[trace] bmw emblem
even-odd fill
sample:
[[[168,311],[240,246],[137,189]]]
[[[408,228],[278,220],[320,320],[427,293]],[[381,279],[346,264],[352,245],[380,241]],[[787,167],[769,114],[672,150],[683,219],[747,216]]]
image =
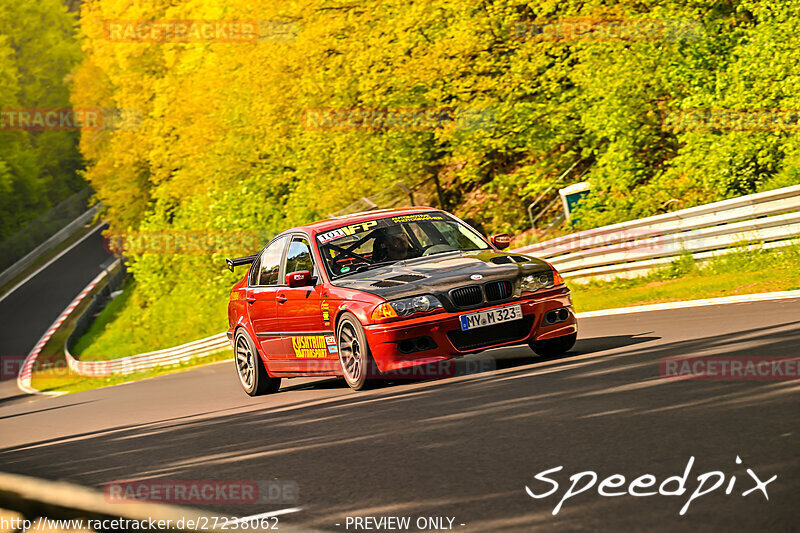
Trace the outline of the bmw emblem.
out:
[[[470,276],[470,279],[475,280],[479,280],[483,278],[483,276],[479,274],[474,274]]]

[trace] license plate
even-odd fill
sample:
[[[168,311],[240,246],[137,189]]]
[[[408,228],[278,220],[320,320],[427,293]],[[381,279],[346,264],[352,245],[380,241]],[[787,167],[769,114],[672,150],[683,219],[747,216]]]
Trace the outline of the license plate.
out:
[[[460,316],[461,328],[464,331],[506,322],[522,319],[523,316],[520,304],[507,306],[485,311],[477,312]]]

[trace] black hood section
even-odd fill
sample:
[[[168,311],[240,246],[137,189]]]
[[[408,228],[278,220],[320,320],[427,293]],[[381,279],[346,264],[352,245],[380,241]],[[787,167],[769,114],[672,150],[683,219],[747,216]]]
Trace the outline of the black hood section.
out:
[[[527,255],[490,251],[444,253],[402,261],[370,270],[345,276],[332,282],[336,286],[367,292],[389,300],[425,294],[434,294],[448,308],[453,309],[447,294],[451,289],[472,285],[482,285],[495,281],[510,281],[513,285],[515,294],[518,294],[519,277],[538,272],[550,272],[551,268],[543,261]],[[481,280],[470,279],[475,275],[481,275]]]

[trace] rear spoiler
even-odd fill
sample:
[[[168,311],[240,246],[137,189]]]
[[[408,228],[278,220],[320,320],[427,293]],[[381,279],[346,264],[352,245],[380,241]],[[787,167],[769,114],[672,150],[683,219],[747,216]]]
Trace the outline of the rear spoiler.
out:
[[[258,256],[257,254],[248,256],[230,259],[231,258],[226,258],[226,263],[229,270],[233,272],[235,267],[247,264],[253,263]]]

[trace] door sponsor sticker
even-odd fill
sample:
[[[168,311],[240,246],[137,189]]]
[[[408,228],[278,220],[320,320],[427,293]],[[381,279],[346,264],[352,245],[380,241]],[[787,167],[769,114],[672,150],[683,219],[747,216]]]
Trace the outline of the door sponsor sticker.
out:
[[[325,336],[325,342],[327,346],[328,352],[332,354],[338,354],[338,347],[335,336]]]
[[[329,304],[326,300],[321,303],[321,312],[323,321],[326,326],[328,326],[330,321]]]
[[[326,343],[325,337],[321,335],[316,336],[296,336],[292,337],[292,344],[294,353],[297,358],[327,358],[330,350]]]

